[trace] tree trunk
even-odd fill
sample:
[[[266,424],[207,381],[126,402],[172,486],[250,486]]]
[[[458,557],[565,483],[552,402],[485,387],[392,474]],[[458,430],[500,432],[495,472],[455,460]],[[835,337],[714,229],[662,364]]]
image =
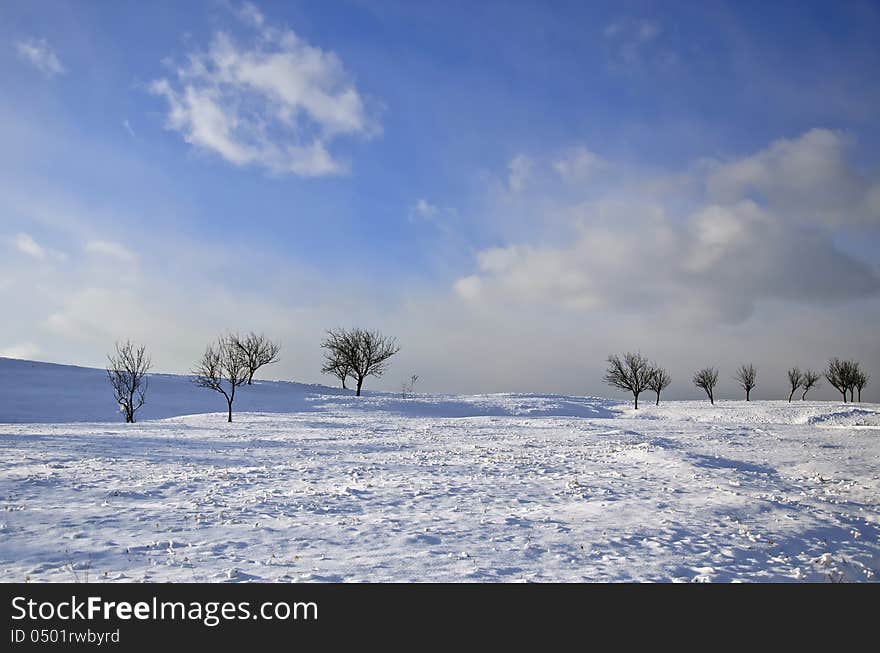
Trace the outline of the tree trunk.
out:
[[[634,394],[634,406],[635,410],[638,410],[638,395]]]
[[[858,402],[861,403],[861,388],[859,388],[858,391]]]
[[[656,394],[656,399],[655,406],[659,406],[659,400],[660,394],[658,391]]]
[[[363,381],[360,377],[357,381],[356,396],[361,396],[361,390]]]
[[[228,423],[232,423],[232,400],[228,400]]]
[[[746,391],[746,400],[747,402],[750,401],[750,391],[748,388]]]
[[[805,401],[805,398],[808,391],[808,388],[807,391],[806,389],[802,395],[802,401]]]
[[[790,403],[792,402],[792,398],[795,391],[795,389],[792,389],[792,390],[789,397],[788,402]]]
[[[345,377],[344,379],[343,377],[342,382],[342,387],[343,389],[347,389]]]
[[[249,374],[247,382],[247,385],[252,385],[252,380],[254,372],[252,370]]]
[[[847,403],[846,392],[845,388],[842,392],[843,398],[843,402],[846,403]]]
[[[714,406],[714,397],[712,393],[710,393],[709,396],[711,404],[712,405]]]

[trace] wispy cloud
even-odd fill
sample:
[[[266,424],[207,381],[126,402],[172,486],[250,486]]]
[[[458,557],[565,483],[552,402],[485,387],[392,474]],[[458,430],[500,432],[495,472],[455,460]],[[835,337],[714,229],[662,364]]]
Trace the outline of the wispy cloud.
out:
[[[439,210],[438,207],[430,203],[425,198],[420,198],[413,207],[410,213],[411,216],[416,216],[425,219],[433,219],[437,214]]]
[[[122,262],[131,263],[137,261],[137,256],[123,245],[117,242],[104,240],[93,240],[86,243],[85,250],[89,253],[100,256],[112,258]]]
[[[21,252],[37,259],[45,259],[47,254],[45,249],[41,246],[28,234],[21,233],[15,237],[14,242],[17,249]]]
[[[579,146],[570,150],[553,162],[553,169],[567,182],[573,183],[587,181],[610,166],[608,162],[598,155],[583,146]]]
[[[606,38],[627,40],[631,42],[647,43],[653,40],[660,34],[661,30],[660,26],[655,22],[647,20],[620,19],[609,24],[605,27],[604,34]]]
[[[603,31],[609,66],[615,70],[634,70],[641,69],[648,65],[663,67],[669,67],[677,62],[677,56],[674,51],[662,43],[663,29],[660,23],[654,20],[623,17],[608,24]]]
[[[523,154],[519,154],[512,159],[508,164],[508,186],[510,191],[516,193],[520,192],[524,189],[531,174],[533,164],[531,159]]]
[[[15,49],[21,59],[31,64],[47,77],[64,74],[66,71],[55,52],[49,45],[45,39],[37,39],[33,38],[22,41],[15,42]]]
[[[67,259],[66,254],[38,243],[30,234],[24,233],[19,233],[11,240],[12,244],[19,252],[39,261],[63,261]]]
[[[150,86],[151,92],[165,99],[168,105],[166,127],[181,134],[187,143],[210,152],[237,166],[255,165],[277,174],[293,174],[307,177],[344,173],[349,165],[331,153],[328,146],[342,135],[370,136],[379,129],[368,113],[365,103],[336,54],[311,45],[290,30],[271,27],[256,7],[248,2],[237,13],[254,34],[249,44],[242,44],[225,32],[217,32],[207,49],[188,52],[184,64],[176,68],[171,76],[155,80]]]
[[[409,211],[409,220],[412,222],[428,222],[444,232],[450,232],[454,223],[458,217],[458,212],[455,208],[449,207],[441,207],[433,204],[424,198],[419,198]]]
[[[241,20],[256,28],[262,29],[265,24],[265,18],[256,5],[251,2],[242,2],[240,7],[237,8],[236,13]]]

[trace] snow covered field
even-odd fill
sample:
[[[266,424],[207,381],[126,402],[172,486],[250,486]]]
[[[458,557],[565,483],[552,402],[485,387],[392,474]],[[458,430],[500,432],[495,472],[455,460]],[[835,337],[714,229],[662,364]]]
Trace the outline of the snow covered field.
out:
[[[634,412],[624,403],[604,399],[542,395],[422,396],[407,401],[387,394],[356,398],[319,386],[263,382],[244,390],[235,423],[226,425],[222,396],[191,388],[182,376],[157,379],[149,396],[154,414],[218,411],[122,425],[98,371],[30,363],[30,378],[11,380],[9,360],[0,360],[0,389],[17,389],[0,397],[0,451],[0,580],[12,581],[872,581],[880,579],[880,405],[802,402],[667,402]],[[106,408],[114,422],[75,422],[77,400],[89,416]],[[62,382],[73,370],[83,376],[73,388]]]

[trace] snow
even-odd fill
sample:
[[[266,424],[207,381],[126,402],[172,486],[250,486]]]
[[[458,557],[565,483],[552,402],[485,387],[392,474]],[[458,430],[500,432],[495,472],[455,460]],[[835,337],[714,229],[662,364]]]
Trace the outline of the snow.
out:
[[[113,399],[105,370],[38,362],[0,358],[0,422],[29,422],[38,423],[118,421],[122,415]],[[147,402],[137,413],[138,421],[218,411],[225,405],[221,394],[194,386],[190,377],[166,374],[150,374]],[[329,394],[343,392],[332,388],[288,382],[263,383],[259,392],[247,392],[248,387],[236,395],[235,408],[246,411],[280,412],[302,410],[314,392]]]
[[[624,402],[592,397],[507,394],[470,396],[420,395],[410,400],[378,393],[361,398],[319,386],[264,381],[243,390],[233,424],[225,423],[223,398],[171,375],[153,379],[143,416],[164,417],[122,424],[101,371],[0,359],[0,469],[0,581],[206,581],[210,582],[365,581],[661,581],[684,582],[783,581],[878,581],[880,564],[880,405],[824,402],[667,402],[634,410]]]

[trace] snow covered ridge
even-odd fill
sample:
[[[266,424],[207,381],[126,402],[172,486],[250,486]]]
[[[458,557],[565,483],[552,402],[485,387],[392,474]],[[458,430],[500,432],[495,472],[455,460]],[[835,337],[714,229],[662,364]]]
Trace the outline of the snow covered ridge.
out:
[[[494,415],[607,417],[617,414],[619,402],[602,398],[531,394],[510,394],[461,396],[445,395],[421,395],[403,400],[398,394],[369,392],[357,399],[353,391],[319,385],[274,381],[255,381],[253,386],[243,387],[236,396],[235,413],[246,412],[283,413],[321,410],[328,402],[361,410],[378,410],[418,416],[460,417]],[[0,423],[116,422],[122,419],[104,370],[56,364],[0,358]],[[146,402],[136,415],[139,421],[188,415],[221,412],[225,407],[222,397],[193,385],[191,376],[150,373]]]
[[[880,405],[863,403],[858,406],[833,402],[737,401],[717,401],[715,407],[704,401],[663,401],[659,407],[647,402],[636,412],[626,400],[530,393],[507,393],[472,395],[418,395],[404,400],[396,393],[369,392],[357,399],[352,392],[326,386],[278,381],[255,381],[255,386],[242,388],[236,399],[235,412],[284,413],[343,408],[368,412],[377,411],[417,417],[464,417],[491,416],[612,418],[624,415],[641,419],[668,419],[720,423],[755,423],[853,425],[877,426]],[[0,423],[119,422],[122,417],[114,400],[105,371],[100,369],[0,358]],[[195,386],[190,375],[150,374],[147,401],[137,414],[138,421],[220,412],[225,408],[222,398]]]
[[[0,358],[0,423],[39,422],[43,423],[120,421],[122,416],[116,403],[105,370],[47,363]],[[137,413],[137,421],[220,411],[224,408],[223,397],[195,386],[190,376],[150,373],[146,404]],[[324,386],[287,382],[254,382],[260,385],[242,390],[236,399],[235,410],[266,412],[288,412],[309,409],[313,398],[341,393],[336,389]]]
[[[683,420],[702,423],[731,424],[767,424],[812,425],[832,427],[853,426],[880,427],[880,404],[861,403],[857,404],[845,404],[841,402],[817,401],[794,401],[790,403],[784,400],[768,401],[729,401],[721,400],[712,405],[705,401],[662,401],[660,406],[649,405],[634,412],[630,406],[626,411],[628,416],[645,419]]]
[[[235,422],[226,424],[223,402],[180,377],[154,375],[142,422],[122,424],[102,371],[0,359],[0,417],[0,441],[0,581],[176,581],[241,582],[339,581],[566,582],[602,581],[715,582],[754,581],[877,581],[880,575],[880,405],[824,402],[668,402],[634,411],[626,401],[538,394],[422,395],[406,400],[387,393],[358,398],[321,386],[263,382],[243,391]]]

